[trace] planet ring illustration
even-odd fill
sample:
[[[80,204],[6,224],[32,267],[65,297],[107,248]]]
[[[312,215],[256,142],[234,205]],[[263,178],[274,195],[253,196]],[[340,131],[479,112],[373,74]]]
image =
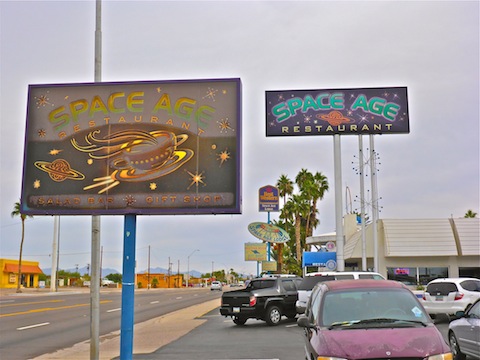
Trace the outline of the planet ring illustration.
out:
[[[102,193],[116,186],[122,181],[133,182],[146,181],[158,178],[174,172],[194,156],[194,152],[189,149],[178,149],[177,147],[182,144],[188,139],[188,135],[184,134],[177,135],[169,131],[160,130],[148,132],[135,130],[120,131],[99,138],[100,130],[94,130],[85,137],[85,145],[79,144],[75,138],[71,140],[73,147],[79,151],[87,153],[94,159],[106,159],[113,172],[107,176],[94,178],[94,183],[83,188],[87,190],[97,187],[104,187],[98,193]]]
[[[51,179],[57,182],[61,182],[67,179],[72,180],[82,180],[86,177],[81,173],[71,168],[69,163],[63,159],[57,159],[52,162],[42,161],[38,161],[34,163],[37,168],[48,173]]]
[[[317,118],[327,121],[330,125],[337,126],[343,123],[348,123],[353,122],[350,118],[346,117],[339,111],[334,110],[329,113],[325,115],[326,114],[317,115]]]

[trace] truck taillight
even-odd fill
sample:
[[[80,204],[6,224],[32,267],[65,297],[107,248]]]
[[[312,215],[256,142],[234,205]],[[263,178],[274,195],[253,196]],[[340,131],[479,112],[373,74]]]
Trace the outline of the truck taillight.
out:
[[[457,292],[455,296],[454,300],[461,300],[463,298],[464,294],[459,292]]]
[[[255,307],[256,303],[257,300],[255,296],[250,296],[249,306],[253,307],[254,305]]]

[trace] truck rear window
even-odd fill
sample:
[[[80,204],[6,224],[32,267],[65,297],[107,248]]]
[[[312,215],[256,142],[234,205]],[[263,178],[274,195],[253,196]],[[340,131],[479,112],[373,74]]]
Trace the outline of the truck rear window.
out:
[[[275,283],[275,279],[266,279],[262,280],[254,280],[249,283],[247,287],[247,289],[258,289],[269,288],[274,287]]]

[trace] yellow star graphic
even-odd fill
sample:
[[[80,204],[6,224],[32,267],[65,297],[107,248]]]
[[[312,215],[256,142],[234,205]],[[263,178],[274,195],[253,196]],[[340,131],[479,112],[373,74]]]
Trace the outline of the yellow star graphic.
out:
[[[223,132],[228,130],[232,130],[233,132],[233,129],[230,124],[228,118],[224,119],[223,118],[220,122],[216,122],[219,124],[220,131]]]
[[[220,160],[220,166],[226,161],[230,158],[230,154],[226,149],[219,154],[217,160]]]
[[[192,181],[187,190],[191,188],[190,187],[194,185],[195,184],[198,188],[199,183],[205,184],[203,185],[206,186],[206,185],[203,181],[203,176],[202,178],[203,172],[199,174],[198,173],[194,174],[190,173],[192,172],[187,171],[188,173],[191,177]]]
[[[62,151],[64,150],[53,149],[48,153],[51,155],[57,155]]]

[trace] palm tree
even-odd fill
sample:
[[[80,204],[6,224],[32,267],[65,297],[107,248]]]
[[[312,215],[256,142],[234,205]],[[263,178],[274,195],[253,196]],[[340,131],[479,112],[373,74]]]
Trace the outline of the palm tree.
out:
[[[476,212],[473,212],[473,210],[469,209],[464,216],[464,218],[476,218],[477,214]]]
[[[20,203],[21,202],[16,202],[14,205],[14,209],[11,213],[11,217],[20,216],[22,224],[22,234],[21,238],[20,251],[18,267],[18,275],[17,288],[16,292],[19,293],[21,292],[20,286],[21,284],[21,269],[22,257],[24,238],[24,223],[27,217],[27,215],[21,213],[20,208],[21,208]],[[28,215],[28,217],[32,217],[34,216]]]
[[[282,174],[276,184],[276,185],[279,190],[279,195],[283,197],[283,203],[285,206],[287,196],[290,196],[293,192],[294,188],[292,180],[289,179],[287,175]],[[283,263],[283,248],[284,244],[280,243],[278,246],[278,251],[277,256],[278,260],[278,267],[277,269],[279,273],[282,273]],[[287,220],[288,214],[283,214],[286,215],[285,220],[285,229],[288,233],[288,218]],[[283,209],[282,210],[280,217],[282,217]]]
[[[293,215],[294,219],[295,235],[295,239],[296,257],[298,262],[301,263],[302,257],[302,251],[301,230],[302,220],[310,209],[308,201],[302,194],[299,195],[295,194],[286,202],[285,206],[288,212]]]
[[[317,214],[317,204],[318,200],[322,200],[326,191],[328,191],[329,187],[327,178],[323,174],[318,172],[314,175],[303,168],[296,177],[296,182],[300,189],[301,193],[305,196],[309,203],[311,210],[307,214],[305,233],[306,231],[306,237],[313,235],[313,229],[318,225]]]
[[[322,200],[325,194],[329,189],[328,178],[318,171],[313,177],[313,189],[315,189],[311,192],[312,200],[312,211],[311,209],[312,218],[310,222],[311,225],[307,228],[307,236],[312,236],[313,232],[313,228],[317,226],[319,222],[316,217],[317,215],[317,204],[318,200]]]
[[[279,195],[283,197],[284,203],[285,205],[287,195],[289,196],[292,194],[294,189],[292,180],[289,179],[287,175],[282,174],[276,184],[276,185],[279,190]]]

